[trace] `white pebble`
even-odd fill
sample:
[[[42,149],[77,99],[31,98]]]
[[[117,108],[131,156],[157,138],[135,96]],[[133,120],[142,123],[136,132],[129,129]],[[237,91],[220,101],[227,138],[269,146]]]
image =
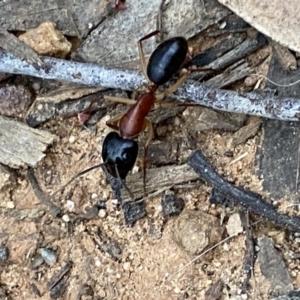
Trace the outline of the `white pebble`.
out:
[[[36,91],[38,91],[42,88],[41,87],[40,83],[36,82],[32,84],[32,88]]]
[[[126,262],[123,264],[123,268],[125,271],[129,271],[130,269],[130,264],[131,266],[130,262]]]
[[[132,170],[132,174],[138,173],[139,169],[139,167],[138,166],[134,166]]]
[[[51,249],[47,248],[40,248],[38,251],[38,253],[40,253],[47,265],[51,266],[55,264],[57,259],[57,255],[55,251]]]
[[[118,205],[119,203],[118,199],[112,199],[112,201],[111,201],[113,205]]]
[[[96,257],[95,260],[95,265],[96,267],[100,267],[101,265],[101,263],[98,257]]]
[[[65,206],[64,206],[66,209],[67,210],[70,212],[73,212],[75,208],[75,205],[73,201],[69,200],[67,200]]]
[[[162,205],[158,205],[156,209],[157,212],[160,213],[162,212]]]
[[[91,195],[91,199],[95,199],[99,196],[95,193],[94,193]]]
[[[174,122],[175,126],[179,126],[180,125],[180,121],[178,117],[175,117]]]
[[[105,218],[106,216],[106,210],[104,209],[100,209],[98,215],[100,218]]]
[[[7,207],[7,208],[11,209],[15,208],[15,205],[13,201],[8,201],[6,205]]]
[[[228,243],[224,243],[223,248],[225,251],[229,251],[229,247]]]
[[[62,220],[67,223],[68,222],[70,221],[70,217],[69,216],[65,214],[65,215],[62,216]]]
[[[186,202],[187,201],[191,201],[193,197],[191,194],[189,194],[185,195]]]
[[[75,136],[71,135],[69,138],[69,143],[74,143],[76,139]]]
[[[224,29],[226,27],[227,23],[226,22],[222,22],[219,26],[220,29]]]
[[[247,300],[248,297],[247,294],[241,294],[241,299],[243,300]]]

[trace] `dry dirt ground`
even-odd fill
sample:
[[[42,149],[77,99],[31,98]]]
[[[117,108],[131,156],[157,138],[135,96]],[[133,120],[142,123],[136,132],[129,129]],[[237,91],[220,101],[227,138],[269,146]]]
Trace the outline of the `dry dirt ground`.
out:
[[[255,264],[254,273],[250,282],[252,288],[242,295],[241,284],[244,280],[242,268],[245,252],[245,234],[243,233],[224,242],[207,257],[191,262],[195,257],[189,255],[173,241],[174,229],[177,216],[164,221],[162,214],[161,194],[146,201],[147,216],[137,221],[133,227],[126,227],[122,213],[101,169],[97,169],[71,183],[62,193],[55,197],[54,202],[64,210],[64,217],[53,218],[46,207],[41,205],[29,182],[25,171],[18,174],[17,180],[2,193],[0,203],[0,242],[9,248],[9,259],[0,265],[0,299],[50,299],[49,280],[68,263],[72,262],[72,266],[66,277],[65,288],[59,285],[56,289],[64,291],[62,297],[58,292],[56,299],[108,299],[139,299],[154,300],[175,299],[218,299],[205,297],[206,291],[220,280],[224,283],[218,294],[219,299],[270,299],[270,285],[261,273],[259,263]],[[261,181],[255,174],[255,153],[261,142],[262,131],[234,149],[230,145],[232,133],[219,130],[200,132],[194,130],[200,108],[193,107],[161,124],[157,130],[166,132],[160,139],[167,140],[170,144],[176,139],[182,147],[174,147],[178,163],[186,163],[188,158],[196,149],[200,149],[215,168],[225,179],[237,186],[243,187],[267,196],[262,190]],[[105,124],[106,119],[116,114],[113,110],[92,128],[87,128],[78,124],[77,118],[63,119],[55,119],[40,128],[59,136],[60,140],[54,143],[48,150],[45,157],[34,170],[39,183],[44,192],[50,195],[80,171],[100,162],[101,144],[109,130]],[[185,210],[205,212],[218,218],[223,227],[236,209],[210,205],[209,200],[211,189],[200,180],[175,188],[176,196],[184,198]],[[292,253],[298,253],[298,240],[291,239],[289,234],[268,222],[252,216],[254,221],[253,230],[254,238],[264,235],[272,237],[277,247],[285,256],[295,289],[300,287],[300,275],[297,264],[291,260]],[[70,225],[67,218],[84,212],[100,200],[104,200],[107,209],[101,209],[97,217]],[[39,250],[44,247],[51,249],[59,256],[57,260],[51,267],[44,263],[40,266],[32,267],[38,259]],[[120,248],[120,252],[113,257],[106,251],[111,243]],[[286,204],[283,200],[277,203],[279,210],[287,213]],[[98,229],[104,241],[99,242]],[[156,168],[150,161],[149,168]],[[233,155],[225,155],[231,151]]]
[[[1,230],[1,241],[9,248],[10,254],[8,262],[1,267],[1,284],[2,292],[7,294],[9,299],[36,299],[40,291],[41,299],[50,299],[47,283],[67,262],[72,261],[73,265],[67,280],[66,291],[61,299],[205,299],[205,292],[220,279],[226,284],[221,290],[222,299],[246,299],[237,295],[241,293],[240,285],[243,280],[242,265],[245,252],[245,235],[241,234],[222,243],[209,260],[199,260],[189,265],[192,258],[173,241],[173,226],[177,216],[164,222],[161,211],[161,195],[147,201],[147,216],[140,220],[131,228],[124,225],[123,215],[113,198],[113,195],[102,171],[98,169],[75,181],[66,188],[63,194],[56,198],[56,204],[63,208],[66,215],[71,215],[69,201],[74,203],[73,213],[83,212],[98,200],[106,201],[107,210],[100,210],[99,216],[89,221],[80,222],[70,229],[65,221],[51,217],[47,210],[38,208],[45,213],[40,217],[35,216],[19,220],[9,214],[2,214],[0,218]],[[43,127],[62,138],[50,148],[46,157],[35,170],[36,175],[43,190],[50,194],[78,172],[99,162],[102,140],[108,131],[104,121],[100,121],[94,130],[87,129],[78,125],[76,118],[65,120],[54,120]],[[220,174],[233,183],[261,193],[261,183],[255,175],[254,159],[256,150],[260,143],[261,133],[250,139],[244,144],[230,150],[229,143],[232,133],[213,130],[208,132],[193,132],[197,147],[178,154],[183,163],[196,148],[201,149]],[[198,210],[217,216],[221,220],[232,214],[234,209],[210,206],[209,202],[210,188],[202,183],[194,188],[177,190],[177,195],[184,199],[185,209]],[[5,208],[10,205],[4,200],[9,198],[14,202],[15,210],[34,209],[39,202],[25,176],[18,176],[17,184],[2,198],[1,206]],[[189,108],[182,114],[168,121],[166,138],[180,137],[184,142],[198,108]],[[283,231],[262,220],[258,220],[254,227],[254,237],[264,234],[272,237],[281,249],[287,252],[293,251],[293,245],[286,243],[287,237]],[[269,285],[260,272],[259,265],[256,263],[253,277],[251,281],[252,288],[248,293],[248,299],[269,299]],[[110,240],[117,242],[121,246],[122,253],[118,262],[94,244],[97,228]],[[43,264],[35,269],[30,267],[40,247],[47,247],[55,250],[59,256],[57,262],[51,267]],[[299,287],[300,275],[296,271],[293,278],[295,287]],[[233,157],[226,156],[225,151],[233,151]],[[231,162],[242,155],[242,158],[231,164]]]

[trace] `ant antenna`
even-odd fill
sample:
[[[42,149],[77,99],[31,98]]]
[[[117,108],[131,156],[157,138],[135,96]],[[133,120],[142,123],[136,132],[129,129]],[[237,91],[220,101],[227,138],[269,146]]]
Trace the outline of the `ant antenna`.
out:
[[[102,164],[98,164],[80,172],[73,177],[65,184],[57,190],[50,196],[53,197],[66,187],[68,185],[76,179],[89,172],[95,169],[100,167],[105,166],[106,163],[100,163]],[[121,179],[117,166],[117,164],[115,164],[115,170],[118,178],[129,195],[132,200],[133,201],[134,201],[134,197],[132,193],[126,184],[125,181]]]
[[[132,193],[126,184],[125,180],[122,180],[119,173],[118,168],[116,163],[115,166],[115,170],[118,178],[129,195],[133,202],[134,200],[135,202],[133,194]]]
[[[72,178],[65,184],[51,195],[51,197],[55,196],[56,194],[62,190],[73,181],[79,177],[91,171],[104,165],[105,165],[105,163],[101,163],[101,164],[96,165],[89,168],[80,172]]]
[[[288,87],[298,84],[300,81],[300,80],[298,80],[289,84],[280,84],[273,81],[267,77],[261,74],[252,74],[254,75],[262,78],[274,85],[280,87]]]

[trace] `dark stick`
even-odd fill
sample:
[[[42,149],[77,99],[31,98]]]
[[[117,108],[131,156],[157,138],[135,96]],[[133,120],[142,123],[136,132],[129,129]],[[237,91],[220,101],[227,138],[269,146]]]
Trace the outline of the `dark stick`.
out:
[[[215,171],[210,163],[206,159],[202,153],[198,149],[189,159],[189,163],[198,175],[205,180],[208,184],[212,186],[216,189],[226,198],[230,199],[234,205],[239,205],[252,212],[263,217],[276,224],[291,231],[300,232],[300,217],[291,217],[285,214],[281,214],[274,209],[272,205],[264,201],[260,195],[248,190],[236,187],[232,185],[225,180]]]

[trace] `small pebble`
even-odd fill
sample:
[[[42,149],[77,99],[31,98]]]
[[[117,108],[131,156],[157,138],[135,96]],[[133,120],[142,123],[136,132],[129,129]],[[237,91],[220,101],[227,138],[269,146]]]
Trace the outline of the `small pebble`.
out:
[[[139,167],[138,166],[134,166],[132,170],[132,174],[138,173],[139,169]]]
[[[31,269],[35,269],[37,268],[44,263],[44,260],[41,255],[37,254],[39,255],[37,255],[32,259],[30,263],[30,267]]]
[[[57,255],[55,251],[51,249],[47,248],[40,248],[38,252],[40,253],[47,265],[48,264],[50,266],[54,265],[57,259]]]
[[[15,208],[15,205],[13,201],[8,201],[7,204],[7,208],[11,209]]]
[[[101,266],[101,262],[97,256],[95,259],[95,265],[96,267],[100,267]]]
[[[101,298],[99,299],[105,299],[106,297],[106,293],[104,289],[101,289],[97,291],[97,296]]]
[[[225,251],[229,251],[229,245],[226,243],[224,243],[223,248]]]
[[[219,29],[224,29],[226,27],[227,23],[226,22],[222,22],[219,26]]]
[[[291,276],[294,277],[298,276],[297,275],[297,274],[293,269],[291,272]]]
[[[98,215],[100,218],[105,218],[106,216],[106,210],[104,209],[100,209]]]
[[[94,193],[91,195],[91,199],[95,199],[99,196],[95,193]]]
[[[2,262],[8,259],[9,253],[8,248],[5,246],[0,246],[0,261],[2,261]]]
[[[38,91],[42,88],[41,87],[40,83],[36,82],[32,84],[32,88],[36,91]]]
[[[176,118],[175,116],[174,123],[175,126],[179,126],[180,124],[180,120],[177,116]]]
[[[119,203],[118,199],[112,199],[112,201],[111,201],[113,205],[118,205]]]
[[[69,138],[69,143],[74,143],[76,138],[74,137],[76,136],[71,135]]]
[[[70,221],[70,217],[69,216],[65,214],[65,215],[62,216],[62,220],[67,223],[68,222]]]
[[[241,299],[243,300],[247,300],[248,297],[247,294],[241,294]]]
[[[239,234],[239,233],[243,232],[243,228],[241,222],[240,215],[237,213],[233,213],[229,218],[228,222],[226,226],[227,232],[229,236],[234,236]]]
[[[125,271],[129,271],[130,269],[130,264],[131,266],[130,262],[126,262],[123,264],[123,268]]]
[[[249,76],[245,78],[244,81],[245,85],[249,87],[255,85],[257,81],[257,78],[253,76]]]
[[[65,207],[69,212],[73,212],[75,208],[75,205],[73,201],[69,200],[67,200],[65,206]]]

